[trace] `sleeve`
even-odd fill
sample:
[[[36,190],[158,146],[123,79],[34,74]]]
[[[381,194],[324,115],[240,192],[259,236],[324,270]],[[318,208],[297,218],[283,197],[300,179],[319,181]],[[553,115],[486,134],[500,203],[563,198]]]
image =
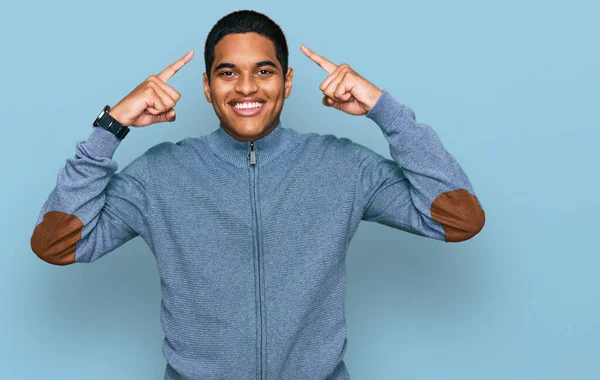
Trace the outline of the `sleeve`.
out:
[[[59,171],[56,185],[43,206],[32,235],[30,242],[32,250],[40,259],[55,265],[66,265],[78,262],[93,262],[136,236],[147,234],[148,196],[147,198],[148,160],[146,153],[137,158],[116,175],[117,163],[112,159],[113,153],[121,142],[114,135],[102,128],[94,128],[88,140],[77,142],[75,158],[67,159],[65,166]]]
[[[380,127],[389,145],[392,161],[364,147],[359,152],[358,166],[359,170],[358,191],[363,207],[362,220],[375,222],[418,235],[448,242],[457,242],[467,240],[479,233],[485,222],[485,214],[468,178],[456,160],[443,146],[436,132],[428,125],[416,122],[414,112],[408,107],[400,103],[385,90],[375,105],[366,115]]]

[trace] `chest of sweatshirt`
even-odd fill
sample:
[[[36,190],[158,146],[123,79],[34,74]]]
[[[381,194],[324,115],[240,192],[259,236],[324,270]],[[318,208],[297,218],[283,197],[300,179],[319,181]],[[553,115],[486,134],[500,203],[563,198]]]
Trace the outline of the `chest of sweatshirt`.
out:
[[[259,271],[271,299],[294,292],[308,283],[318,284],[318,279],[330,278],[333,273],[341,274],[348,245],[361,219],[361,200],[357,199],[357,173],[350,140],[329,135],[302,134],[278,126],[277,133],[251,147],[249,143],[234,141],[221,130],[201,139],[187,139],[175,144],[163,143],[148,152],[149,178],[148,239],[153,250],[164,287],[182,296],[181,288],[223,290],[222,296],[238,297],[245,293]],[[251,163],[251,150],[254,150],[255,163]]]

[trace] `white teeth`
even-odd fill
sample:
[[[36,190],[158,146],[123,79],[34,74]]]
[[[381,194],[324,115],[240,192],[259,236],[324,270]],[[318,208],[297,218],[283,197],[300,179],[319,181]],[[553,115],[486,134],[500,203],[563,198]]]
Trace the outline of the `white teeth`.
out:
[[[259,108],[264,104],[259,102],[258,102],[255,102],[251,103],[236,103],[234,108],[241,109]]]

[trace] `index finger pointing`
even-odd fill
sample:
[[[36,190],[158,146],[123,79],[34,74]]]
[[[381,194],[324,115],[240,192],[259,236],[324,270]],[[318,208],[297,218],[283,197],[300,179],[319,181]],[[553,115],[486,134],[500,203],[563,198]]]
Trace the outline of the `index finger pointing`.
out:
[[[169,79],[183,67],[187,63],[193,58],[194,52],[192,49],[187,54],[172,64],[170,65],[157,75],[158,78],[165,82]]]
[[[309,58],[315,62],[330,74],[335,70],[338,66],[333,63],[325,58],[313,52],[309,49],[303,44],[301,44],[301,49],[304,54]]]

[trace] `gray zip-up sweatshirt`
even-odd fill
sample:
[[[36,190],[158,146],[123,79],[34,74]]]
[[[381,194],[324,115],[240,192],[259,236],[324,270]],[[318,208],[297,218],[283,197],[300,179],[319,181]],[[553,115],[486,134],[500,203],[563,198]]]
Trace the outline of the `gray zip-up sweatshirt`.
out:
[[[371,221],[430,238],[453,242],[469,239],[482,229],[486,217],[465,173],[430,126],[416,122],[413,111],[385,91],[367,116],[379,126],[390,146],[392,161],[347,138],[311,133],[303,134],[278,125],[271,133],[254,142],[238,142],[220,127],[208,136],[155,145],[116,174],[117,164],[111,157],[121,142],[103,128],[95,128],[88,139],[77,143],[75,156],[59,172],[57,184],[44,204],[31,239],[31,248],[43,261],[58,265],[95,261],[136,236],[142,237],[156,258],[162,289],[161,320],[164,332],[163,353],[167,363],[164,379],[293,380],[349,379],[343,359],[347,342],[344,310],[345,288],[345,256],[350,242],[361,220]]]

